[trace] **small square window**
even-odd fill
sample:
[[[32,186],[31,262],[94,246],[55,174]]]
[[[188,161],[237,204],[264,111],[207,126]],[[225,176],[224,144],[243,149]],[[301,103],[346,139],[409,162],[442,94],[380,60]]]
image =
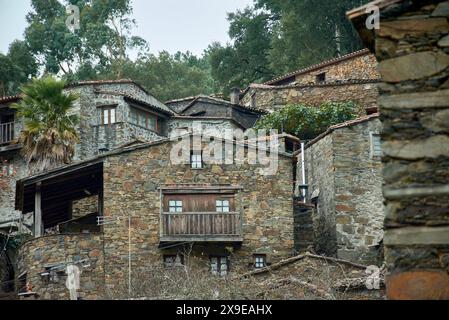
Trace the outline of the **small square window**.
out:
[[[217,200],[216,203],[216,212],[229,213],[230,211],[230,204],[229,200]]]
[[[321,73],[317,75],[316,78],[316,82],[318,83],[322,83],[326,81],[326,73]]]
[[[255,262],[254,267],[257,269],[265,268],[267,266],[266,259],[266,255],[255,255]]]
[[[210,258],[211,268],[211,273],[214,275],[226,276],[228,274],[229,270],[229,261],[227,257],[212,257]]]
[[[176,267],[184,265],[184,260],[182,255],[166,255],[163,257],[164,261],[164,266],[166,269],[170,269]]]
[[[191,168],[194,169],[203,169],[202,156],[201,152],[192,152],[191,157]]]
[[[175,200],[170,200],[169,203],[169,212],[172,213],[182,213],[183,211],[183,201]]]

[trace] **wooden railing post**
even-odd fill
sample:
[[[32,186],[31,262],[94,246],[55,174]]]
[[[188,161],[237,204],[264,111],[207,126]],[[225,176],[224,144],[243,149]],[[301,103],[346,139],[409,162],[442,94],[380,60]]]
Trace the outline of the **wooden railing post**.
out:
[[[42,213],[42,201],[41,197],[42,191],[42,184],[43,183],[39,182],[36,185],[35,196],[35,200],[34,221],[34,234],[35,238],[41,237],[43,234]]]

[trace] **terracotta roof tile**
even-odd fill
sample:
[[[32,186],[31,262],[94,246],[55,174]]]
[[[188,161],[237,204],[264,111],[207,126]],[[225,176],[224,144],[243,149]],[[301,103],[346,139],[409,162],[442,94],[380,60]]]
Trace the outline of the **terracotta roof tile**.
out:
[[[367,49],[363,49],[340,57],[329,60],[301,69],[295,71],[279,77],[278,77],[263,84],[272,85],[278,82],[298,75],[307,73],[317,69],[323,68],[323,67],[331,65],[356,57],[368,54],[371,52]]]
[[[379,118],[379,112],[374,114],[362,117],[342,123],[329,127],[326,131],[318,136],[314,139],[310,141],[306,144],[305,148],[308,148],[316,143],[334,131],[339,129],[348,127],[352,126],[369,121],[373,119]],[[295,155],[300,153],[300,151],[295,153]]]

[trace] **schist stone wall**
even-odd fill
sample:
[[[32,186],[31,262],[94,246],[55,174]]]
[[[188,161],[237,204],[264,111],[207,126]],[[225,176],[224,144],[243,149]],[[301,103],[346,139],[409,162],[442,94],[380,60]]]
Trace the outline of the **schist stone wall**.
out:
[[[28,172],[27,165],[20,154],[20,150],[13,150],[0,153],[0,226],[8,233],[11,223],[8,223],[2,226],[2,222],[20,218],[20,212],[15,210],[15,199],[16,181],[27,176]],[[12,224],[14,226],[13,231],[16,231],[19,225],[19,221]]]
[[[112,150],[133,140],[154,141],[164,138],[158,134],[130,123],[130,108],[128,103],[124,99],[124,95],[164,109],[168,108],[166,107],[151,96],[146,93],[134,83],[118,83],[116,84],[94,84],[76,86],[66,89],[67,92],[73,92],[79,95],[80,98],[74,104],[74,112],[78,113],[80,117],[79,133],[81,141],[77,147],[76,152],[76,160],[82,160],[97,155],[100,149]],[[116,114],[116,123],[107,126],[101,125],[99,106],[117,105]]]
[[[294,104],[301,103],[314,106],[331,101],[341,102],[354,101],[367,110],[375,108],[378,95],[377,85],[380,77],[377,67],[377,62],[374,55],[367,50],[363,50],[358,52],[320,64],[274,80],[264,84],[252,84],[242,98],[242,105],[256,107],[270,112],[275,111],[288,104]],[[316,76],[325,73],[325,81],[319,81]]]
[[[377,61],[375,56],[367,50],[363,50],[353,54],[354,56],[348,59],[335,63],[331,63],[329,64],[306,73],[295,76],[295,82],[298,84],[313,84],[317,82],[317,76],[320,74],[325,73],[325,81],[330,83],[345,80],[378,80],[380,77],[377,67]]]
[[[341,102],[354,101],[366,110],[375,109],[378,96],[377,80],[358,80],[356,81],[344,81],[341,83],[335,83],[300,85],[272,86],[254,84],[250,86],[248,93],[244,96],[241,103],[246,106],[252,106],[262,110],[271,112],[276,111],[289,104],[303,104],[315,106],[328,102]]]
[[[78,291],[79,298],[86,300],[92,300],[104,298],[105,292],[104,281],[105,283],[103,245],[103,236],[99,234],[79,234],[75,235],[54,235],[28,241],[20,249],[17,261],[19,274],[26,272],[26,281],[33,285],[33,291],[39,295],[38,299],[49,300],[70,300],[69,291],[66,286],[67,275],[66,274],[66,265],[74,265],[78,267],[81,272],[80,277],[80,288]],[[49,276],[43,274],[50,272]]]
[[[98,155],[101,149],[111,150],[136,140],[147,141],[155,141],[166,138],[156,133],[130,123],[129,118],[130,106],[124,99],[124,95],[134,98],[155,106],[164,110],[168,110],[168,108],[135,84],[129,81],[117,82],[119,83],[103,83],[97,84],[87,83],[69,86],[65,89],[67,93],[71,92],[79,95],[79,99],[74,104],[73,112],[78,114],[80,118],[80,124],[78,130],[80,137],[80,142],[76,148],[75,161],[83,160]],[[20,218],[19,213],[14,210],[15,186],[16,181],[28,176],[28,168],[19,150],[0,152],[0,168],[2,175],[0,182],[2,186],[0,197],[0,228],[3,221]],[[105,126],[100,124],[100,114],[96,107],[117,104],[117,123]],[[19,121],[20,127],[16,128],[18,133],[22,128]],[[4,163],[5,159],[9,162]]]
[[[201,132],[205,134],[218,134],[222,136],[224,135],[226,131],[239,129],[243,130],[238,126],[231,120],[224,119],[222,120],[200,119],[196,120],[191,118],[175,117],[170,119],[168,124],[169,132],[170,137],[174,137],[180,134],[184,134],[193,132],[197,133]]]
[[[382,166],[380,157],[373,156],[371,135],[380,133],[380,122],[377,116],[371,116],[348,125],[342,125],[333,127],[325,134],[310,143],[306,148],[305,154],[306,182],[308,186],[308,201],[316,204],[316,210],[312,212],[315,237],[315,247],[316,251],[348,260],[366,263],[379,263],[378,246],[383,238],[383,231],[384,211],[382,193]],[[298,160],[298,177],[302,176],[301,153]],[[301,192],[297,188],[297,196]]]
[[[387,291],[389,299],[449,299],[449,94],[449,1],[404,1],[382,9],[380,30],[376,34],[376,54],[380,64],[380,70],[384,83],[380,87],[381,94],[379,102],[383,125],[384,173],[385,186],[384,191],[387,207],[385,246],[386,261],[389,272],[387,279]]]
[[[149,267],[155,263],[160,263],[164,254],[169,254],[173,252],[159,249],[161,201],[161,193],[158,188],[164,185],[230,185],[244,187],[236,195],[236,207],[243,215],[243,245],[235,247],[231,244],[220,244],[209,246],[195,245],[193,253],[196,259],[204,261],[207,266],[210,254],[227,252],[230,258],[231,271],[240,268],[246,268],[253,263],[253,254],[266,254],[269,261],[277,261],[287,256],[291,256],[294,251],[292,189],[291,179],[292,173],[292,158],[279,154],[279,168],[276,176],[263,176],[258,173],[260,165],[208,165],[202,170],[192,170],[189,165],[171,165],[170,160],[170,153],[173,142],[166,142],[148,148],[109,157],[104,161],[104,215],[109,218],[122,218],[120,222],[104,226],[106,283],[108,288],[114,290],[124,286],[126,278],[123,273],[128,264],[128,232],[129,216],[131,216],[131,230],[133,259],[132,263],[137,268]],[[173,250],[182,250],[181,246]]]

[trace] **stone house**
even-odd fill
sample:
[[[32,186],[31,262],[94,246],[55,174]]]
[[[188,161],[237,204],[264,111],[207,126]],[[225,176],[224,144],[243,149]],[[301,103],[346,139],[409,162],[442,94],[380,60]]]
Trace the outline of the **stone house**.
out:
[[[380,136],[381,126],[378,113],[330,127],[327,131],[305,145],[303,154],[298,150],[296,196],[303,200],[305,195],[305,203],[314,205],[311,210],[303,210],[299,233],[311,233],[310,243],[318,253],[343,259],[371,264],[382,263],[379,254],[380,244],[383,239],[383,230],[384,212],[382,192],[382,172]]]
[[[187,104],[182,110],[176,107],[174,103],[164,104],[151,95],[139,84],[130,79],[105,81],[85,81],[67,85],[64,92],[77,94],[79,98],[74,104],[74,112],[79,115],[80,123],[77,129],[80,136],[80,143],[76,146],[75,161],[83,160],[111,150],[137,142],[151,142],[161,140],[178,134],[178,131],[191,131],[199,126],[204,132],[207,128],[221,128],[245,130],[253,126],[263,112],[228,102],[224,100],[205,97],[196,97],[192,99],[182,99]],[[9,232],[11,225],[11,220],[19,219],[20,215],[13,209],[15,181],[26,176],[28,172],[27,167],[20,154],[20,146],[16,142],[23,125],[22,121],[16,117],[15,110],[11,109],[9,105],[20,101],[20,96],[0,98],[0,156],[1,168],[4,173],[1,178],[5,185],[0,196],[0,231]],[[20,224],[13,220],[13,229],[17,230]]]
[[[176,263],[194,264],[208,272],[224,275],[235,270],[250,270],[263,267],[294,254],[293,217],[292,154],[276,152],[278,168],[273,175],[263,174],[260,170],[264,165],[250,160],[260,157],[254,144],[239,145],[245,153],[238,155],[236,141],[227,141],[234,147],[228,150],[221,144],[225,155],[231,154],[236,162],[232,164],[216,164],[207,162],[205,157],[199,160],[192,156],[198,145],[195,134],[182,137],[188,147],[186,155],[175,152],[180,137],[121,148],[78,163],[19,180],[15,207],[23,213],[32,212],[36,221],[34,233],[36,238],[25,243],[19,250],[18,271],[20,281],[32,283],[35,292],[45,299],[68,299],[64,271],[67,264],[75,264],[82,270],[80,296],[85,299],[103,298],[114,292],[127,291],[128,272],[148,269],[155,264],[164,264],[169,267]],[[75,202],[93,198],[98,206],[78,205],[77,218],[73,217]],[[207,150],[208,141],[198,141],[203,150]],[[258,143],[259,150],[268,150],[265,143]],[[179,157],[184,160],[179,163],[173,162]]]
[[[203,132],[217,133],[221,134],[228,130],[234,130],[239,129],[244,131],[252,127],[264,112],[257,109],[240,105],[238,99],[231,95],[231,101],[227,101],[209,96],[195,96],[166,102],[166,104],[176,115],[172,117],[169,126],[170,136],[174,136],[178,135],[180,131],[199,129]]]
[[[279,109],[288,104],[303,103],[309,105],[318,105],[329,101],[338,102],[354,101],[366,110],[367,114],[376,113],[378,92],[377,87],[380,78],[377,68],[377,62],[374,55],[365,49],[290,73],[262,84],[252,84],[240,94],[241,104],[249,107],[253,107],[271,112]]]
[[[449,299],[449,293],[449,88],[449,1],[423,0],[380,0],[348,12],[348,17],[354,25],[368,48],[376,54],[383,82],[380,86],[379,106],[383,128],[381,135],[384,155],[383,190],[386,205],[385,236],[385,258],[388,270],[386,281],[388,299]],[[367,30],[364,22],[368,19],[367,6],[376,5],[380,11],[380,25],[378,30]]]

